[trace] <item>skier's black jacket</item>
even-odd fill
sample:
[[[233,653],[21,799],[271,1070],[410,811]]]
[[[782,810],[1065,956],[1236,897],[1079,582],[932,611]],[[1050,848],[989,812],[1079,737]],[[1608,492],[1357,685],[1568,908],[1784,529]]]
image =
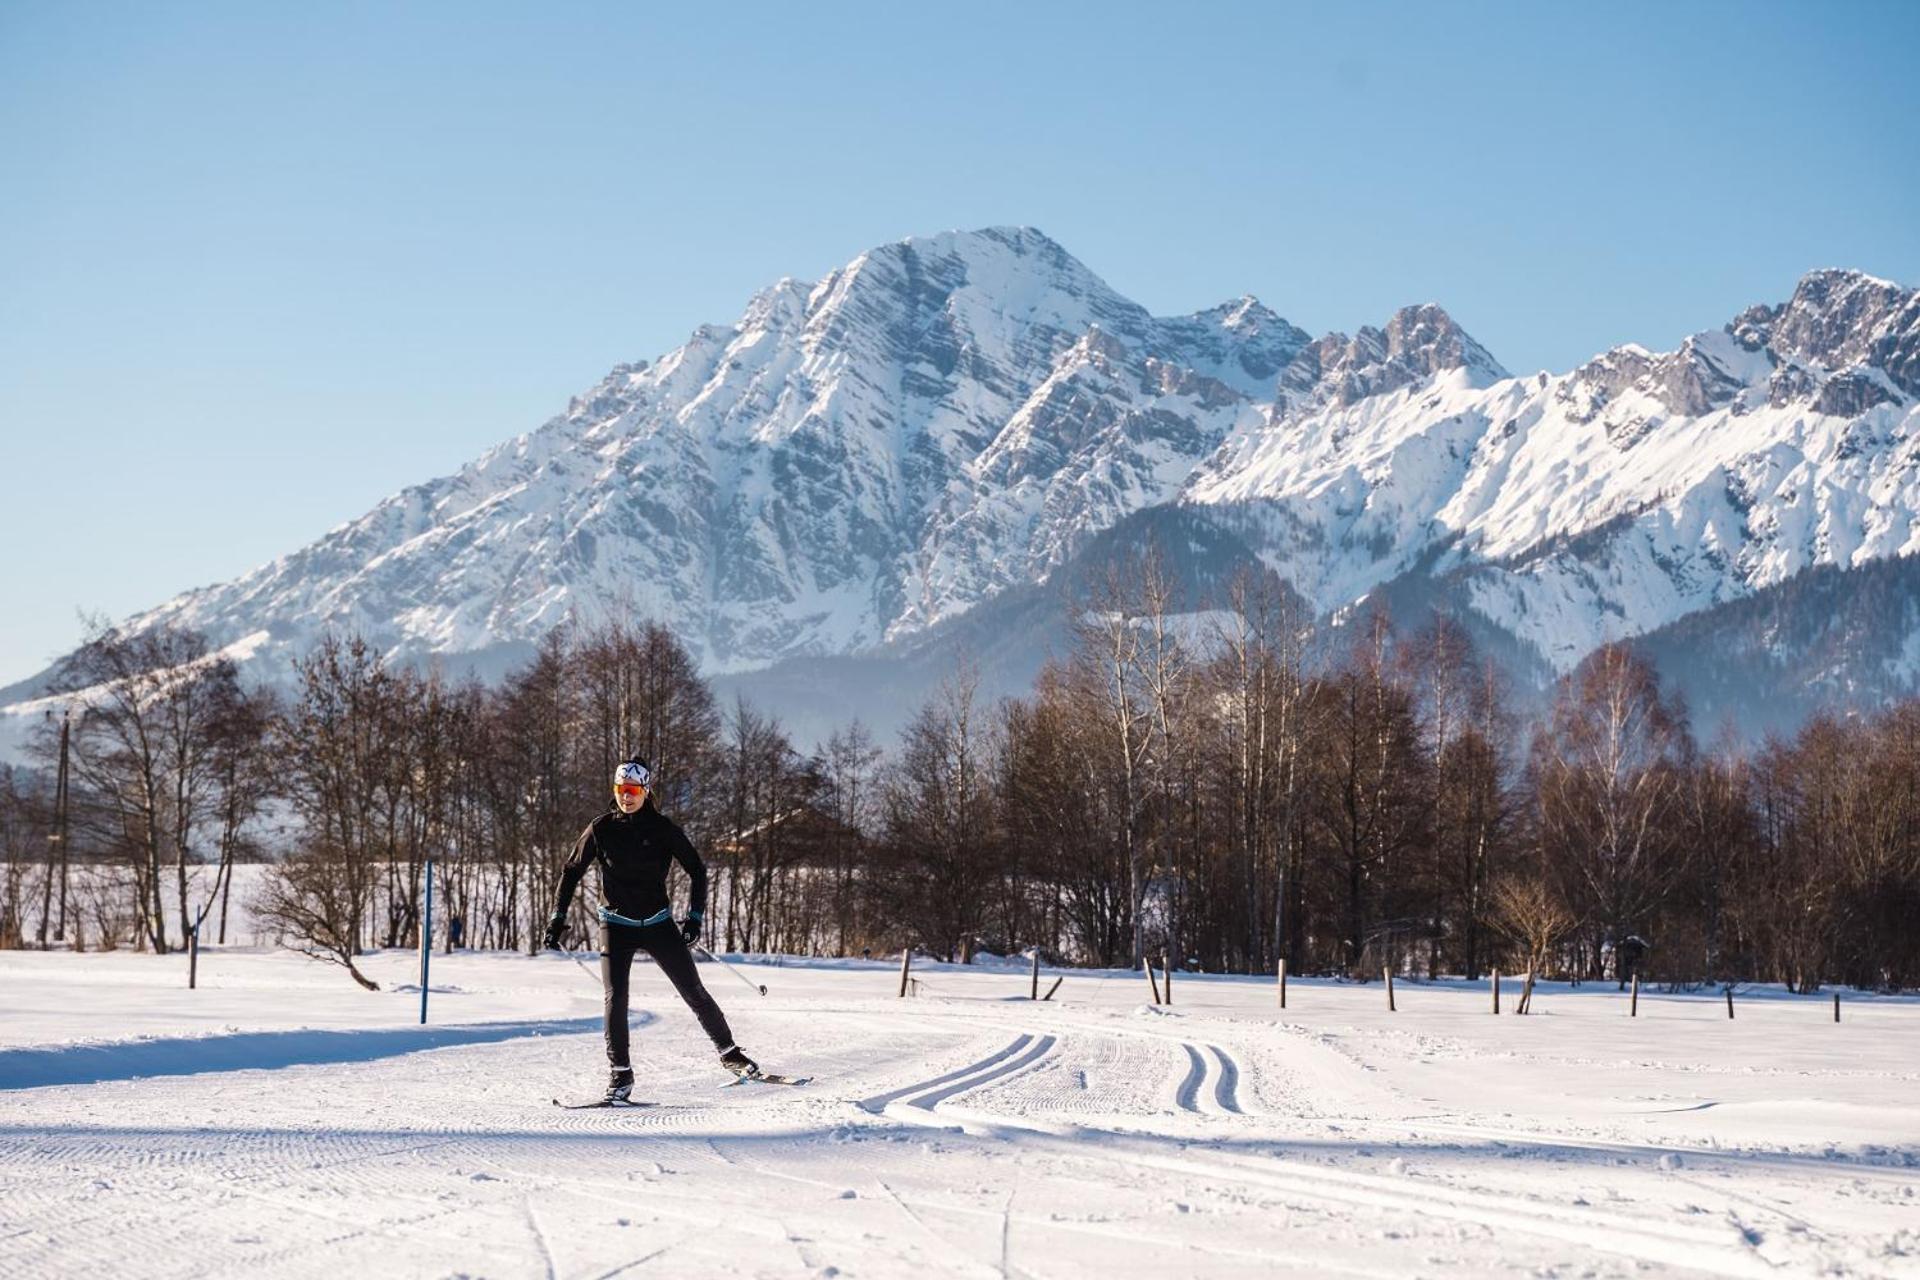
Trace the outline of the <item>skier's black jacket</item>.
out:
[[[702,860],[680,827],[649,803],[631,815],[613,809],[595,819],[583,831],[561,874],[554,913],[563,916],[588,865],[598,863],[600,868],[603,904],[622,915],[636,920],[648,918],[669,906],[666,881],[669,859],[679,862],[690,878],[690,908],[703,916],[707,893],[707,874]]]

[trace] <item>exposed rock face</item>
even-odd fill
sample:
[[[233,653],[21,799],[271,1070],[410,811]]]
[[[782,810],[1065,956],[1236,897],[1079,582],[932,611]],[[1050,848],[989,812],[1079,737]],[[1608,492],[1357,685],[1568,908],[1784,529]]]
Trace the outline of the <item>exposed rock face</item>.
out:
[[[1314,407],[1347,408],[1367,398],[1425,382],[1440,372],[1462,368],[1477,377],[1492,381],[1507,376],[1495,360],[1439,307],[1428,304],[1398,310],[1383,330],[1364,326],[1354,338],[1334,333],[1304,347],[1286,366],[1279,381],[1283,401],[1289,412],[1302,412]]]
[[[1149,509],[1175,503],[1246,544],[1328,615],[1407,573],[1445,575],[1486,619],[1562,668],[1604,640],[1637,634],[1778,583],[1813,565],[1854,565],[1920,548],[1920,293],[1853,272],[1814,271],[1782,306],[1758,306],[1664,354],[1621,346],[1566,374],[1513,378],[1439,306],[1405,307],[1380,327],[1315,339],[1249,297],[1183,317],[1151,317],[1037,230],[995,228],[904,241],[872,250],[815,284],[783,279],[754,297],[735,325],[702,327],[657,362],[622,364],[545,425],[235,581],[178,597],[131,624],[176,620],[236,643],[264,673],[332,626],[369,633],[395,658],[487,654],[526,645],[558,623],[627,608],[670,621],[711,671],[743,671],[795,656],[868,652],[961,616],[1004,591],[1044,580],[1098,535]]]
[[[1767,346],[1777,357],[1839,371],[1866,365],[1883,371],[1897,388],[1909,395],[1920,395],[1920,297],[1912,290],[1855,271],[1823,270],[1810,273],[1801,280],[1790,301],[1772,315]]]
[[[1287,322],[1249,295],[1236,301],[1189,316],[1157,320],[1153,348],[1165,361],[1211,376],[1252,399],[1271,399],[1276,377],[1296,355],[1311,343],[1311,336]]]

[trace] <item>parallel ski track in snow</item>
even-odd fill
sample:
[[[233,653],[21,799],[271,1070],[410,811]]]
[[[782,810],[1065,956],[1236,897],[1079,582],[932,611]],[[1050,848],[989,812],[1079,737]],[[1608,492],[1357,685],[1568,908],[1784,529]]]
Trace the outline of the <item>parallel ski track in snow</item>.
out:
[[[1512,1197],[1360,1172],[1211,1150],[1167,1150],[1164,1141],[1068,1121],[999,1113],[981,1106],[954,1106],[951,1099],[1006,1079],[1055,1049],[1058,1038],[1022,1036],[995,1054],[967,1067],[861,1103],[863,1107],[905,1122],[952,1128],[981,1137],[1077,1159],[1116,1160],[1165,1172],[1242,1182],[1300,1198],[1446,1218],[1498,1230],[1526,1232],[1652,1263],[1677,1262],[1729,1277],[1774,1275],[1775,1265],[1741,1248],[1739,1232],[1729,1227],[1653,1221],[1575,1207],[1532,1203]],[[1206,1072],[1203,1056],[1189,1044],[1192,1072],[1179,1087],[1183,1108],[1192,1110]]]
[[[1135,1046],[1117,1049],[1112,1056],[1115,1073],[1151,1081],[1166,1075],[1165,1099],[1172,1110],[1206,1116],[1243,1116],[1261,1111],[1241,1097],[1243,1070],[1234,1051],[1219,1043],[1182,1034],[1181,1029],[1133,1025],[1110,1019],[1093,1019],[1050,1013],[1044,1027],[1029,1028],[998,1051],[936,1077],[860,1099],[862,1109],[878,1114],[895,1102],[919,1105],[927,1100],[919,1096],[939,1085],[942,1099],[978,1089],[1004,1087],[1032,1067],[1047,1065],[1075,1066],[1086,1062],[1095,1045]],[[904,1020],[927,1028],[958,1032],[971,1023],[990,1036],[1006,1035],[1008,1019],[1004,1012],[982,1011],[962,1006],[930,1009],[923,1005],[908,1014],[878,1016],[869,1009],[834,1010],[837,1017],[860,1020],[880,1018],[895,1028]],[[1141,1046],[1164,1048],[1176,1055],[1164,1062],[1140,1061]],[[1071,1055],[1059,1051],[1063,1043],[1072,1047]],[[1040,1102],[1039,1110],[1055,1109]],[[1000,1066],[1006,1058],[1020,1059]]]
[[[1173,1092],[1179,1111],[1239,1117],[1237,1063],[1224,1048],[1161,1031],[1102,1024],[1087,1031],[1023,1032],[1002,1047],[957,1069],[859,1100],[860,1109],[898,1121],[951,1130],[1069,1158],[1122,1161],[1145,1168],[1241,1183],[1307,1200],[1441,1217],[1502,1232],[1523,1232],[1650,1264],[1686,1266],[1726,1276],[1772,1276],[1786,1260],[1764,1257],[1738,1219],[1694,1223],[1627,1214],[1415,1179],[1209,1148],[1204,1136],[1171,1148],[1167,1140],[1135,1129],[1090,1124],[1051,1113],[999,1110],[993,1105],[996,1092],[1050,1058],[1072,1061],[1077,1041],[1097,1036],[1178,1042],[1187,1065]],[[1807,1244],[1818,1243],[1820,1234],[1781,1208],[1734,1196],[1788,1223]],[[1454,1126],[1461,1136],[1486,1136],[1466,1126]],[[1689,1151],[1693,1159],[1712,1159],[1712,1152]],[[1419,1134],[1420,1125],[1394,1126]],[[1543,1147],[1559,1141],[1540,1134]]]

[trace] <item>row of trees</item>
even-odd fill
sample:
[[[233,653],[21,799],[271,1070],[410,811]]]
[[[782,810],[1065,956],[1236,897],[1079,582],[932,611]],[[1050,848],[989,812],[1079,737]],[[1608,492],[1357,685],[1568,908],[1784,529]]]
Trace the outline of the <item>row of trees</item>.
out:
[[[1038,947],[1056,960],[1121,966],[1160,952],[1202,969],[1378,974],[1381,969],[1476,976],[1495,965],[1591,979],[1619,977],[1622,943],[1649,940],[1645,971],[1675,982],[1754,979],[1899,988],[1920,982],[1920,944],[1906,925],[1920,905],[1920,702],[1900,703],[1868,719],[1821,719],[1756,749],[1697,744],[1683,706],[1629,647],[1599,649],[1524,717],[1494,666],[1444,614],[1403,636],[1378,617],[1321,637],[1283,584],[1246,578],[1204,628],[1179,612],[1151,560],[1116,579],[1080,620],[1072,654],[1046,668],[1026,696],[989,704],[962,670],[920,709],[887,756],[856,723],[803,753],[777,721],[741,701],[723,709],[671,633],[643,623],[556,634],[497,688],[384,665],[362,640],[332,637],[306,656],[284,698],[248,690],[189,633],[99,634],[75,661],[68,682],[93,691],[72,723],[65,841],[55,841],[58,739],[51,721],[38,748],[44,768],[0,774],[0,942],[40,944],[91,931],[166,951],[198,915],[222,922],[235,859],[274,857],[253,909],[280,936],[348,966],[363,947],[417,943],[420,876],[429,856],[467,946],[534,947],[560,866],[621,758],[645,754],[662,780],[658,799],[708,855],[715,941],[729,949],[847,954],[917,945],[947,958]],[[102,873],[125,905],[101,905]],[[79,866],[95,896],[71,890]]]
[[[68,663],[62,679],[68,688],[92,690],[83,710],[55,721],[50,712],[33,746],[42,769],[0,768],[0,851],[6,874],[0,889],[0,946],[83,940],[90,926],[103,943],[132,942],[162,953],[184,942],[187,923],[218,909],[217,926],[224,931],[233,863],[255,852],[252,830],[261,811],[260,750],[272,711],[269,698],[242,688],[231,662],[213,653],[197,633],[164,629],[128,636],[100,630]]]
[[[366,947],[418,945],[423,866],[434,858],[442,913],[467,946],[531,949],[543,930],[559,870],[588,818],[605,808],[614,765],[634,752],[648,757],[662,781],[658,800],[710,854],[719,940],[731,949],[823,951],[866,945],[858,867],[879,753],[856,725],[804,758],[778,724],[743,703],[723,713],[683,647],[659,625],[611,625],[588,633],[555,633],[498,688],[384,663],[362,638],[329,636],[295,664],[295,680],[285,696],[241,689],[231,665],[189,632],[97,633],[62,674],[76,710],[62,723],[49,717],[32,746],[41,768],[0,771],[0,945],[122,941],[166,953],[200,922],[224,942],[234,861],[268,859],[273,865],[247,906],[254,921],[283,939],[341,964],[367,986],[353,959]],[[68,757],[76,783],[62,807],[50,782]],[[85,894],[74,889],[75,865],[88,869]],[[63,809],[71,835],[50,839]],[[574,924],[592,926],[584,894]],[[103,867],[119,893],[98,891]]]

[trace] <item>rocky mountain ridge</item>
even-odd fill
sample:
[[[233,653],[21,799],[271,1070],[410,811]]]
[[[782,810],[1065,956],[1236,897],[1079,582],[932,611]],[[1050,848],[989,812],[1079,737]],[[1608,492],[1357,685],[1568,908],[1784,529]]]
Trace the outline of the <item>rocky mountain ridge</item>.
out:
[[[1044,582],[1104,533],[1153,508],[1182,508],[1291,583],[1327,617],[1415,573],[1445,584],[1447,598],[1561,670],[1602,641],[1636,636],[1767,589],[1815,566],[1851,567],[1911,552],[1920,536],[1920,292],[1852,271],[1812,271],[1782,304],[1757,306],[1663,354],[1623,345],[1567,373],[1512,376],[1436,304],[1405,307],[1376,328],[1315,338],[1248,296],[1186,317],[1153,317],[1034,229],[993,228],[902,241],[869,251],[816,283],[782,280],[756,295],[733,326],[705,326],[659,360],[620,365],[548,423],[232,582],[187,593],[127,622],[134,628],[175,620],[246,648],[249,665],[270,676],[328,627],[370,634],[396,660],[444,659],[495,669],[555,625],[627,610],[669,620],[712,673],[748,672],[802,659],[896,652],[1010,591]]]

